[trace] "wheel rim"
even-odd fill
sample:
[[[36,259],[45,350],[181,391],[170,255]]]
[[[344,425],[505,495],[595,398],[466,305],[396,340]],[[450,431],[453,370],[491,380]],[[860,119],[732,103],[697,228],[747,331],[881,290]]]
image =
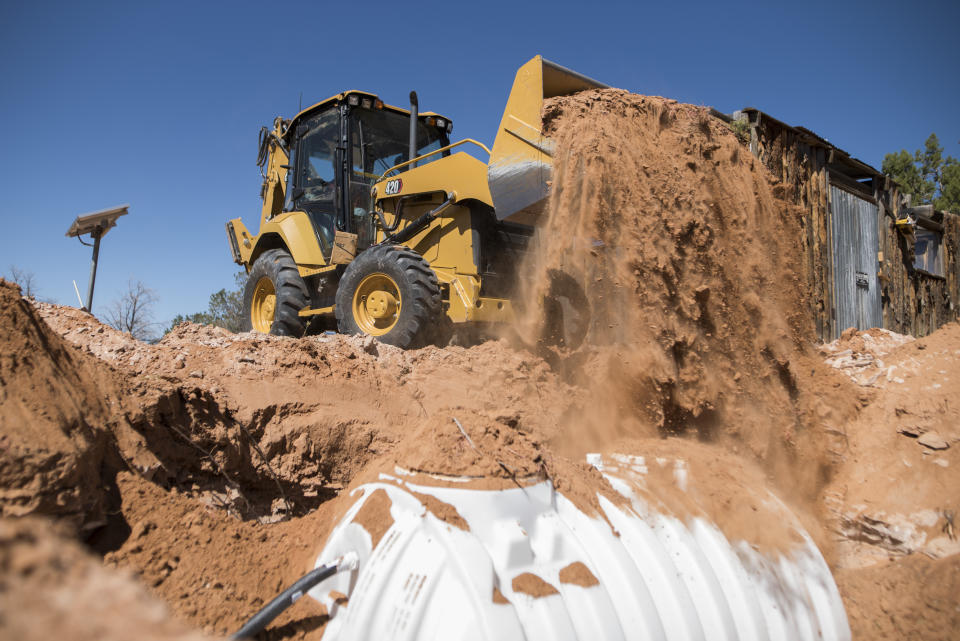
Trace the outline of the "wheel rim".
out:
[[[274,285],[272,281],[269,277],[262,277],[257,283],[255,287],[252,299],[250,314],[252,327],[257,331],[263,333],[269,333],[275,316],[276,306],[276,293]]]
[[[362,280],[354,293],[352,305],[353,316],[359,328],[365,333],[376,336],[386,335],[397,324],[401,310],[402,298],[397,283],[389,276],[382,273],[375,273],[369,275]]]

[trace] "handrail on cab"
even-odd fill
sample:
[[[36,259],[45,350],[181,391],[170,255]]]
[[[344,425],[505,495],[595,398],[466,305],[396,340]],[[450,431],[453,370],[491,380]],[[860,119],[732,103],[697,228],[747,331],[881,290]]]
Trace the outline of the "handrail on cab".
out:
[[[446,151],[463,144],[468,143],[474,144],[482,148],[489,155],[492,153],[490,149],[482,143],[473,139],[468,138],[435,150],[396,165],[390,168],[381,175],[374,183],[380,182],[390,174],[410,164],[439,153]]]

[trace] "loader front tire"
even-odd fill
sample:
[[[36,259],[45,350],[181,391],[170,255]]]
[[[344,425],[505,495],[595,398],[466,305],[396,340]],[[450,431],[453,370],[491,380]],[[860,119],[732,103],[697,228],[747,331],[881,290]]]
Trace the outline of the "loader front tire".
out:
[[[382,342],[404,348],[419,345],[439,319],[441,311],[441,292],[436,274],[419,254],[405,247],[396,245],[381,245],[372,247],[361,253],[347,266],[337,289],[335,310],[339,332],[347,334],[366,334],[374,336]]]
[[[254,263],[250,271],[244,291],[244,331],[253,330],[274,335],[299,337],[303,336],[306,325],[304,318],[299,316],[299,312],[309,304],[308,290],[290,254],[282,249],[272,249],[264,252]]]

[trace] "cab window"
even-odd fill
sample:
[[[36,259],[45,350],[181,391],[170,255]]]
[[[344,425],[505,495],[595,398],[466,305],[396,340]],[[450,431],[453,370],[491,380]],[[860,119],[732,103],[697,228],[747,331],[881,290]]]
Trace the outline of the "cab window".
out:
[[[324,201],[333,202],[335,195],[336,176],[335,169],[336,149],[338,133],[338,117],[334,110],[321,117],[318,125],[301,139],[300,144],[299,187],[304,191],[300,197],[302,203],[308,203]]]
[[[296,142],[296,175],[292,201],[292,209],[305,211],[311,219],[324,255],[329,256],[331,250],[336,229],[337,211],[337,187],[336,154],[339,135],[339,114],[337,109],[331,109],[312,118],[302,125],[304,131]]]

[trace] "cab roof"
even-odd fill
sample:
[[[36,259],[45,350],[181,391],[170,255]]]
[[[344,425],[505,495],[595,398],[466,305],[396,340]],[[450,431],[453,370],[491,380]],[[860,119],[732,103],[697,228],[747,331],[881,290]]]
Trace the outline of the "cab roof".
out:
[[[376,94],[360,90],[348,90],[327,98],[302,110],[292,118],[283,133],[283,137],[286,142],[298,123],[316,113],[332,105],[338,104],[346,100],[349,95],[358,95],[362,98],[369,98],[375,101],[380,99]],[[383,103],[383,109],[409,116],[411,110]],[[417,117],[437,117],[446,119],[449,123],[453,121],[442,114],[429,111],[419,111]]]

